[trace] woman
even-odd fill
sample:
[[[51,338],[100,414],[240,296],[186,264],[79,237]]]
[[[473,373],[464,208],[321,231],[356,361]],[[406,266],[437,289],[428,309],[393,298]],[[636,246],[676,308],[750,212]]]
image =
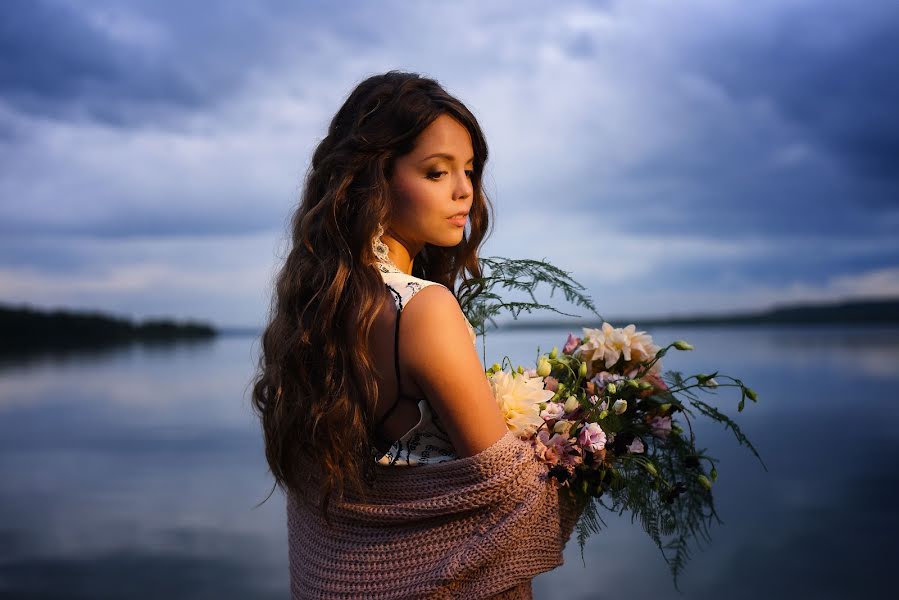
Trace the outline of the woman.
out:
[[[456,297],[480,291],[470,280],[481,275],[476,254],[489,225],[489,203],[480,183],[488,153],[483,134],[473,114],[435,81],[412,73],[392,71],[363,80],[347,97],[313,156],[301,203],[292,221],[292,247],[277,279],[270,322],[265,331],[252,400],[263,424],[266,458],[277,485],[287,492],[292,590],[294,597],[529,597],[532,576],[561,564],[561,551],[577,517],[560,500],[528,444],[510,435],[475,350],[474,335]]]

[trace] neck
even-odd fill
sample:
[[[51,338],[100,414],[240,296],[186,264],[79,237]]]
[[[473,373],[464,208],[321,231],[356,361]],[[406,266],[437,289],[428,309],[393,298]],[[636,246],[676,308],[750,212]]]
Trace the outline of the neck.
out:
[[[417,251],[413,254],[406,245],[389,235],[385,234],[381,238],[388,247],[388,254],[390,259],[394,265],[405,273],[411,275],[412,269],[414,262],[414,257],[417,253]]]

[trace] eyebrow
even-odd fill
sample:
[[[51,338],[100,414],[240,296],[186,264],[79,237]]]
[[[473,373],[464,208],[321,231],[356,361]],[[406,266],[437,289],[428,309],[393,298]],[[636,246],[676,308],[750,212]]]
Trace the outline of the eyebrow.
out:
[[[451,154],[443,153],[434,153],[422,159],[421,162],[428,160],[435,157],[439,157],[444,158],[451,161],[455,159]],[[474,159],[473,155],[465,164],[472,163]]]

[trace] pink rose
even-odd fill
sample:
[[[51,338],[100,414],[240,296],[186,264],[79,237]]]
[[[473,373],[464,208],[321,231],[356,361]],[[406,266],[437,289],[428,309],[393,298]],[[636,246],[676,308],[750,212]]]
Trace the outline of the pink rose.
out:
[[[559,464],[563,453],[559,446],[559,439],[562,438],[559,434],[551,434],[547,429],[542,429],[536,434],[535,444],[538,456],[541,460],[550,464]]]
[[[657,437],[664,439],[666,440],[671,431],[671,417],[667,416],[661,417],[656,415],[649,423],[652,434]]]
[[[628,453],[640,453],[644,452],[645,447],[642,441],[639,437],[635,437],[633,441],[627,447]]]
[[[567,437],[560,434],[553,434],[546,443],[546,448],[545,459],[553,464],[559,464],[564,459],[567,447]]]
[[[584,448],[594,453],[598,452],[604,448],[606,441],[606,435],[598,423],[588,423],[581,431],[579,435],[578,440]]]
[[[559,382],[557,379],[551,376],[546,376],[543,380],[544,385],[544,389],[554,392],[557,391]]]
[[[573,444],[573,438],[568,438],[566,446],[566,451],[563,457],[562,464],[569,468],[569,472],[573,472],[573,468],[583,463],[582,451],[580,447]]]
[[[668,388],[662,377],[655,373],[650,372],[642,378],[653,386],[656,390],[667,390]]]
[[[562,350],[563,354],[572,354],[577,347],[581,344],[581,339],[577,337],[573,336],[573,334],[569,333],[567,341]]]
[[[580,449],[572,445],[573,438],[569,438],[567,435],[559,433],[550,434],[546,429],[542,429],[538,432],[534,442],[535,449],[539,458],[546,463],[565,466],[571,472],[573,472],[573,468],[584,461],[580,453]]]
[[[595,386],[604,389],[608,383],[616,383],[627,378],[623,375],[616,374],[605,371],[602,371],[594,375],[591,380]]]

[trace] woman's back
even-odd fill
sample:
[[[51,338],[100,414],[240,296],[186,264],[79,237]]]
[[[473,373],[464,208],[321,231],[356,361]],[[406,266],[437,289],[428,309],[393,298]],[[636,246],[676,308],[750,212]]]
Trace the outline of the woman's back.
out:
[[[458,457],[451,440],[438,415],[433,409],[415,380],[405,375],[400,366],[401,331],[408,336],[401,326],[403,311],[420,291],[430,286],[441,285],[405,273],[391,263],[379,263],[378,267],[393,302],[383,306],[372,329],[369,345],[378,375],[380,401],[374,412],[378,438],[375,444],[375,456],[380,464],[396,466],[407,466],[452,460]],[[466,318],[465,322],[473,347],[476,343],[475,333]]]

